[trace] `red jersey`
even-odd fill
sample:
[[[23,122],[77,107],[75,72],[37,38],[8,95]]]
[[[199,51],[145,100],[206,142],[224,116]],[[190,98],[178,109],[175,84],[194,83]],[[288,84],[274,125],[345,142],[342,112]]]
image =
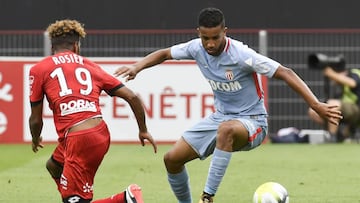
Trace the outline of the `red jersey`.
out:
[[[112,92],[125,85],[118,80],[118,79],[104,71],[101,67],[86,58],[69,51],[47,57],[35,65],[31,68],[29,77],[30,83],[30,101],[32,106],[43,101],[45,95],[49,103],[49,107],[53,112],[55,126],[59,137],[63,137],[68,129],[74,125],[88,118],[101,115],[99,103],[99,97],[103,89],[108,94],[112,97]]]

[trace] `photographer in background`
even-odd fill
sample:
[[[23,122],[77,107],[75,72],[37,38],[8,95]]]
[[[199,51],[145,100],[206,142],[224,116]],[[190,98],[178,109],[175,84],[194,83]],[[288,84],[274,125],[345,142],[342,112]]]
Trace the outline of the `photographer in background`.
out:
[[[339,106],[340,111],[342,112],[343,118],[340,125],[334,125],[330,123],[327,123],[327,129],[332,136],[332,141],[336,142],[340,142],[344,141],[344,139],[353,137],[360,122],[360,68],[353,68],[345,69],[345,60],[341,57],[327,57],[326,55],[319,54],[315,55],[309,55],[309,67],[313,69],[321,69],[325,77],[334,82],[342,87],[342,93],[339,98],[329,98],[327,101],[328,104],[335,105]],[[311,119],[320,124],[325,124],[325,122],[315,111],[310,108],[308,113]]]

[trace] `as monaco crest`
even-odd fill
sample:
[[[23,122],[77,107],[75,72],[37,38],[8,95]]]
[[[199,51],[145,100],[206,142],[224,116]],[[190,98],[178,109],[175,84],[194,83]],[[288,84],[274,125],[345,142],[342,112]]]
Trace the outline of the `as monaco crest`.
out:
[[[226,80],[232,81],[234,76],[232,71],[233,70],[230,69],[226,70],[225,75],[225,77],[228,79]]]

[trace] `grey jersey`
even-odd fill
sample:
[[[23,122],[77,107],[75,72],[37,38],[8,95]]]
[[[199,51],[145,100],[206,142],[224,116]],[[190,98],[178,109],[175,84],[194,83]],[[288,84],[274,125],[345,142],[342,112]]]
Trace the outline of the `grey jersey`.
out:
[[[262,86],[260,74],[264,75],[271,78],[280,64],[273,60],[257,53],[246,45],[236,40],[226,37],[226,45],[223,52],[218,56],[212,56],[208,54],[202,45],[200,38],[196,39],[180,44],[175,45],[171,47],[171,54],[174,59],[194,59],[202,73],[209,83],[213,91],[214,97],[214,104],[217,111],[224,114],[239,114],[240,116],[251,115],[263,115],[267,114],[264,102],[264,94]]]

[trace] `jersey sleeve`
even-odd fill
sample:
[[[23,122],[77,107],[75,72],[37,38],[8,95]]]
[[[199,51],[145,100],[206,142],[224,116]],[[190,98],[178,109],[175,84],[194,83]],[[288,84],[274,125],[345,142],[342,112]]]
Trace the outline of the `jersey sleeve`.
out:
[[[178,44],[171,47],[171,55],[173,59],[178,59],[176,60],[185,59],[192,59],[194,58],[192,52],[193,54],[193,48],[194,40],[192,40],[187,42]]]
[[[266,56],[260,54],[253,50],[253,49],[247,47],[243,49],[243,57],[242,57],[246,64],[254,71],[258,73],[266,76],[270,78],[273,77],[273,76],[277,69],[280,65],[280,63]]]
[[[97,77],[99,77],[101,82],[100,85],[102,90],[103,89],[108,95],[112,96],[114,95],[113,92],[120,88],[124,86],[124,84],[119,80],[102,69],[100,66],[96,66],[97,70]]]
[[[278,62],[265,56],[264,56],[257,53],[255,55],[255,62],[253,66],[254,70],[258,73],[266,76],[270,78],[273,77],[274,74],[280,65]]]
[[[35,105],[43,100],[44,96],[44,92],[42,87],[43,81],[44,83],[43,78],[39,71],[39,65],[35,65],[30,69],[29,76],[29,96],[31,105]]]

